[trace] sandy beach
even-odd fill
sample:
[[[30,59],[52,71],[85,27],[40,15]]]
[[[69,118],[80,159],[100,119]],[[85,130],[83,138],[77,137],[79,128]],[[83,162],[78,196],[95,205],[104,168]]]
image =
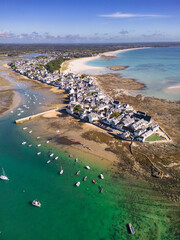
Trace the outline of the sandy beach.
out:
[[[102,56],[111,57],[111,56],[115,56],[119,53],[129,51],[140,49],[144,49],[142,48],[132,48],[128,49],[118,50],[115,51],[107,52],[99,54],[97,56],[81,58],[79,59],[71,60],[68,65],[68,69],[63,73],[68,73],[72,72],[76,74],[83,74],[81,73],[90,74],[100,74],[107,73],[107,69],[106,67],[102,67],[90,66],[86,63],[90,62],[88,61],[92,61],[96,60],[101,59]]]

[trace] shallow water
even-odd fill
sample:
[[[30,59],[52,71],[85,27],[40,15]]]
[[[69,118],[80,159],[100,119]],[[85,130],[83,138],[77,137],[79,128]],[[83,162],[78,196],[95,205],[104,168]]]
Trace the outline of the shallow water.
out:
[[[9,182],[0,181],[0,190],[1,194],[0,201],[0,239],[7,240],[17,239],[20,240],[42,240],[71,239],[75,240],[84,239],[90,240],[129,239],[178,239],[178,220],[176,212],[177,208],[175,204],[167,201],[158,193],[152,190],[148,184],[131,178],[127,178],[119,176],[110,170],[97,165],[93,165],[91,160],[84,155],[78,156],[79,160],[77,164],[73,159],[69,158],[69,153],[65,152],[60,148],[53,148],[53,145],[47,145],[43,139],[36,140],[37,135],[34,131],[30,134],[28,134],[31,124],[28,123],[29,128],[26,130],[21,130],[26,124],[15,125],[13,121],[17,118],[18,108],[14,112],[0,119],[0,168],[3,167],[10,180]],[[23,104],[29,104],[30,109],[23,112],[21,117],[40,111],[40,106],[33,104],[33,101],[43,102],[45,96],[38,92],[33,90],[27,89],[27,85],[23,83],[16,86],[22,97],[21,108]],[[130,221],[133,225],[137,233],[133,236],[130,235],[126,226]],[[45,164],[52,152],[60,158],[56,161],[54,160],[49,164]],[[39,200],[42,204],[42,208],[35,208],[30,204],[33,199]],[[102,172],[106,178],[103,180],[99,180],[98,175]],[[64,174],[59,176],[60,165],[64,170]],[[79,188],[73,186],[78,181],[82,181]],[[104,186],[104,192],[100,193],[99,185]],[[85,165],[90,165],[91,169],[89,171],[84,168]],[[87,181],[83,183],[82,178],[87,175],[88,177]],[[82,171],[79,176],[75,175],[78,170]],[[43,145],[38,148],[36,146],[39,142]],[[93,178],[97,181],[96,185],[92,183]],[[43,153],[39,156],[35,155],[39,151]],[[25,145],[20,144],[24,141],[28,143]],[[32,144],[32,147],[27,147],[28,144]]]
[[[100,59],[88,62],[88,65],[95,66],[100,66],[104,67],[111,66],[129,66],[129,68],[121,71],[117,71],[105,70],[104,73],[108,72],[115,73],[120,73],[123,77],[133,78],[145,84],[147,86],[146,90],[138,91],[137,92],[145,95],[152,96],[169,100],[180,100],[180,88],[169,91],[167,88],[173,85],[180,85],[180,47],[171,47],[169,48],[152,48],[138,49],[119,53],[116,58],[108,60]]]

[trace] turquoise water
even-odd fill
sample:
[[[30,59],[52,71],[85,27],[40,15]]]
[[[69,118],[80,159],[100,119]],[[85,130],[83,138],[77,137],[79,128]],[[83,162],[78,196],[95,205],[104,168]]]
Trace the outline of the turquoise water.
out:
[[[138,49],[124,52],[117,54],[118,58],[114,58],[110,60],[106,60],[100,59],[88,62],[88,65],[95,66],[100,66],[104,67],[109,66],[130,66],[126,69],[121,71],[115,71],[107,70],[104,72],[113,72],[111,73],[119,72],[122,76],[136,79],[144,84],[148,87],[145,90],[141,91],[142,94],[170,100],[180,100],[180,89],[176,90],[167,90],[168,87],[173,85],[180,84],[180,47],[171,47],[169,48],[154,48]]]
[[[69,153],[65,152],[60,148],[57,150],[51,145],[47,145],[44,139],[36,139],[36,132],[28,134],[32,123],[17,125],[13,122],[17,118],[18,108],[14,112],[0,119],[0,169],[3,167],[10,181],[0,181],[0,239],[5,240],[50,240],[55,240],[62,239],[67,240],[74,239],[100,240],[119,239],[126,240],[130,239],[147,240],[156,239],[161,240],[178,239],[178,216],[176,204],[167,201],[158,193],[152,190],[148,184],[131,178],[126,178],[114,173],[109,169],[93,166],[92,162],[85,156],[76,156],[80,159],[76,164],[74,160],[69,158]],[[31,114],[33,112],[38,112],[41,107],[33,104],[34,101],[41,102],[45,101],[46,96],[34,90],[27,89],[27,85],[23,83],[18,83],[17,90],[22,96],[20,107],[23,108],[23,104],[29,105],[30,109],[24,112],[21,117]],[[137,233],[133,236],[130,235],[126,226],[130,221],[133,225]],[[47,165],[46,162],[52,152],[60,158]],[[33,199],[39,200],[42,204],[42,208],[35,208],[30,204]],[[102,172],[105,177],[105,180],[99,180],[98,175]],[[104,193],[99,193],[99,185],[104,186]],[[63,166],[64,172],[62,176],[59,175],[60,166]],[[82,181],[79,188],[73,186],[78,181]],[[84,168],[85,165],[90,165],[92,169],[88,171]],[[89,179],[83,183],[82,178],[87,175]],[[28,131],[21,129],[28,124]],[[81,172],[79,176],[74,175],[79,169]],[[97,185],[92,183],[93,178],[97,181]],[[43,144],[39,149],[36,145],[39,143]],[[39,156],[35,155],[39,151],[43,153]],[[22,145],[23,140],[27,142],[27,145]],[[31,148],[27,147],[28,144],[32,144]],[[9,77],[7,73],[3,76]]]

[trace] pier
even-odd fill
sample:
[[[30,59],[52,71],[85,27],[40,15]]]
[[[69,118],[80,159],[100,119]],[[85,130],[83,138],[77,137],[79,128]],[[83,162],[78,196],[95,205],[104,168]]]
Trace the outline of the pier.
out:
[[[59,108],[55,108],[57,109],[54,109],[42,112],[37,114],[31,115],[27,117],[26,117],[16,120],[15,121],[16,124],[20,124],[28,121],[34,119],[43,115],[49,113],[59,110]]]

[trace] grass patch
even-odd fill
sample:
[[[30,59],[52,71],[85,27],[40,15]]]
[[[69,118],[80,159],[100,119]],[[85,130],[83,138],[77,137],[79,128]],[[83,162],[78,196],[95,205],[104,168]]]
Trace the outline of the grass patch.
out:
[[[165,138],[160,136],[156,134],[152,134],[152,135],[146,138],[145,140],[148,141],[158,141],[165,140]]]

